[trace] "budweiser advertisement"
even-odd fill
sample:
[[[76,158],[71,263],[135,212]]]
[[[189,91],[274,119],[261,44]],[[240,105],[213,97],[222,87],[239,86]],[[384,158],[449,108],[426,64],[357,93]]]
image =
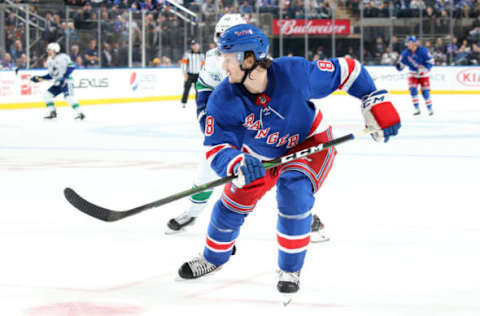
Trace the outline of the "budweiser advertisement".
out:
[[[307,33],[310,35],[325,35],[332,34],[334,30],[336,35],[346,35],[350,34],[350,20],[346,19],[335,20],[334,25],[332,20],[320,19],[307,20],[301,19],[282,19],[284,20],[274,19],[273,22],[273,34],[276,35],[293,36],[304,35]]]

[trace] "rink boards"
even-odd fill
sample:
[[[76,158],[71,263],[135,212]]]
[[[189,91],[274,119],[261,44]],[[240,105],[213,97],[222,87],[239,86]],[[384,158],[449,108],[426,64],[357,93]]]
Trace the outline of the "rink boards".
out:
[[[183,74],[179,67],[166,67],[164,68],[126,68],[104,69],[77,69],[74,73],[75,96],[79,99],[81,105],[110,104],[137,102],[165,101],[180,100],[183,89]],[[20,70],[16,75],[14,71],[0,71],[0,109],[11,109],[44,107],[43,96],[46,89],[50,86],[51,82],[34,83],[30,81],[31,76],[46,74],[46,69],[33,69],[31,70]],[[431,73],[431,80],[432,94],[480,94],[480,67],[434,67]],[[408,94],[407,76],[409,71],[397,72],[393,66],[367,66],[378,87],[387,89],[393,94]],[[56,103],[59,107],[67,104],[61,97]],[[194,89],[190,90],[190,98],[194,97]],[[338,91],[334,93],[342,94],[343,92]]]

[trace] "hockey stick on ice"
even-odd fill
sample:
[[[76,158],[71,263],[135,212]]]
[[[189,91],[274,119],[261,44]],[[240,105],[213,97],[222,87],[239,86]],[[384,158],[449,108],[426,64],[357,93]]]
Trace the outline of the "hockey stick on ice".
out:
[[[237,176],[232,175],[220,179],[203,184],[150,203],[125,211],[115,211],[98,206],[86,200],[79,195],[71,188],[65,188],[64,191],[65,198],[76,208],[84,213],[103,221],[109,222],[113,222],[139,213],[152,208],[164,205],[182,198],[187,197],[205,190],[216,187],[231,181]],[[334,139],[325,143],[298,151],[267,162],[262,163],[267,170],[299,158],[305,157],[329,148],[336,145],[346,142],[367,134],[372,132],[365,128],[356,132]]]

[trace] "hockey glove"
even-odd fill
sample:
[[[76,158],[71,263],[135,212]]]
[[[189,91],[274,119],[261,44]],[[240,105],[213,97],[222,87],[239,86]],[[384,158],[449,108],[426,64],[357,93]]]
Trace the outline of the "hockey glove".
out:
[[[424,74],[428,71],[426,67],[422,66],[419,66],[417,70],[417,74],[422,75],[426,75]]]
[[[362,115],[364,116],[366,127],[376,132],[371,134],[375,141],[380,142],[387,142],[390,136],[397,135],[398,131],[401,126],[399,114],[398,113],[390,100],[388,92],[385,90],[377,90],[362,98]]]
[[[232,182],[236,187],[241,188],[251,183],[252,182],[265,176],[265,168],[260,160],[250,155],[246,154],[243,154],[234,158],[235,164],[233,168],[234,172],[237,176]]]
[[[30,79],[31,81],[37,83],[44,80],[43,79],[43,78],[39,76],[32,76]]]
[[[395,67],[398,71],[402,71],[404,67],[402,63],[401,62],[397,62],[395,65]]]

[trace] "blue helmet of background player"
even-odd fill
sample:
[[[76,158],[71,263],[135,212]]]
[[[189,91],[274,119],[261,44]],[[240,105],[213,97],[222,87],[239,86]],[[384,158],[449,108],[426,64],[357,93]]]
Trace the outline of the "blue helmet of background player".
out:
[[[237,58],[240,64],[244,61],[244,53],[251,50],[255,56],[257,62],[264,60],[267,56],[267,52],[269,47],[269,41],[261,29],[249,24],[240,24],[229,28],[223,33],[218,42],[218,48],[221,53],[229,54],[230,53],[237,53]]]
[[[406,43],[416,43],[418,42],[416,36],[415,36],[411,35],[413,36],[408,36],[406,40]]]

